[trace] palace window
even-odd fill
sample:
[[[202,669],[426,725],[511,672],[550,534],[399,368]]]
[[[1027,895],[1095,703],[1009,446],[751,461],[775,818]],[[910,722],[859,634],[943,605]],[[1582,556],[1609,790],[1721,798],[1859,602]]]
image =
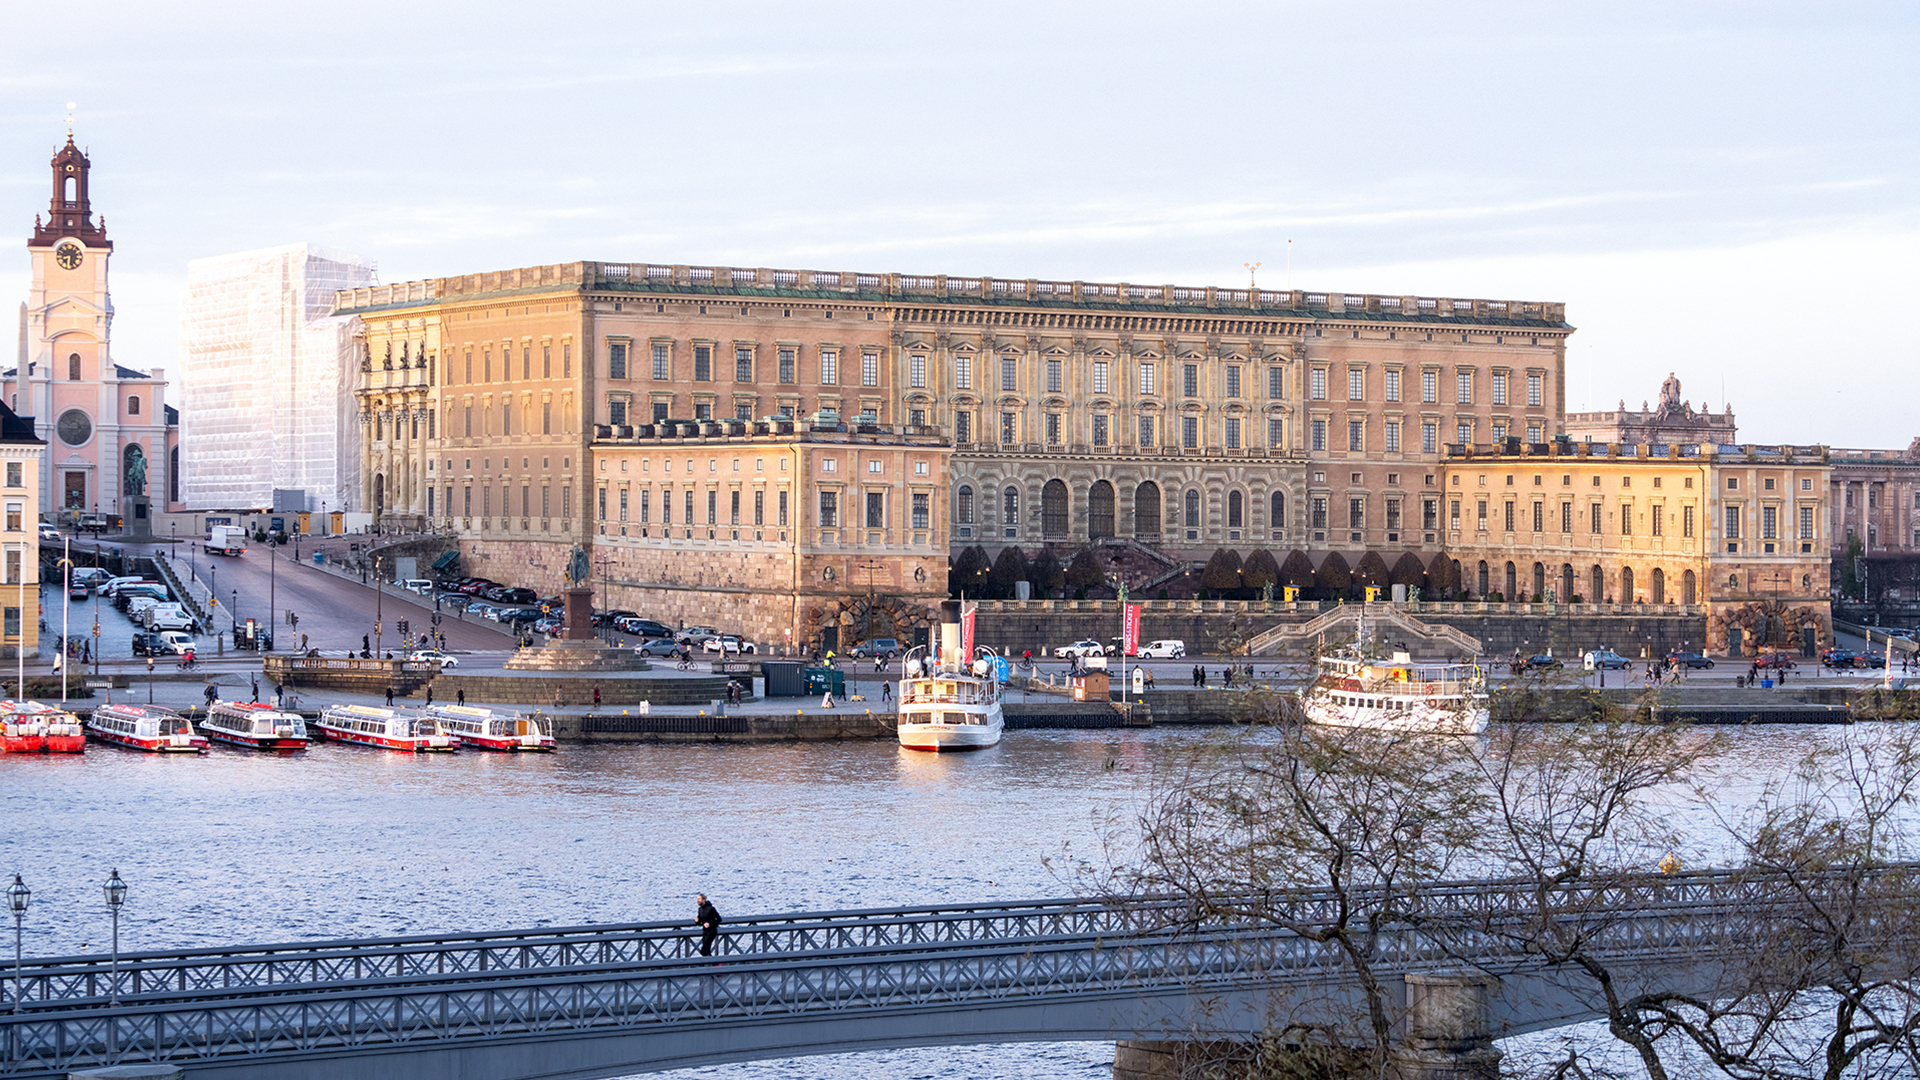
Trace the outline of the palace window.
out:
[[[1056,413],[1047,413],[1045,417],[1045,437],[1047,445],[1058,446],[1061,441],[1061,416]]]
[[[1423,453],[1431,454],[1437,452],[1437,424],[1430,422],[1423,422],[1421,426],[1421,449]]]
[[[955,389],[972,389],[972,357],[963,355],[953,356],[953,363],[955,375]]]
[[[1230,449],[1239,449],[1241,445],[1241,419],[1236,417],[1227,417],[1225,421],[1225,435],[1226,447]]]
[[[1226,368],[1225,375],[1225,396],[1229,398],[1241,398],[1242,367],[1235,365],[1231,365]]]
[[[879,358],[876,352],[862,352],[862,386],[875,387],[879,385]]]
[[[955,413],[954,436],[957,443],[972,443],[972,413],[968,411],[959,411]]]
[[[1325,451],[1327,439],[1327,421],[1320,419],[1316,419],[1311,422],[1310,433],[1310,449],[1314,451]]]
[[[1109,393],[1109,364],[1105,361],[1095,361],[1092,366],[1092,383],[1093,393],[1103,395]]]
[[[1561,526],[1560,531],[1565,534],[1570,534],[1573,530],[1573,505],[1569,502],[1563,502],[1560,507],[1561,511]]]
[[[1504,373],[1493,373],[1492,378],[1492,405],[1508,405],[1507,394],[1507,380],[1508,376]]]
[[[927,357],[923,355],[915,355],[910,357],[910,387],[923,388],[927,386],[926,379]]]
[[[1182,381],[1183,395],[1187,397],[1198,397],[1198,377],[1199,367],[1194,364],[1185,364],[1183,368]]]
[[[1534,407],[1542,406],[1543,396],[1543,383],[1542,376],[1538,374],[1528,374],[1527,379],[1527,405]]]
[[[1005,391],[1017,391],[1017,359],[1013,357],[1003,357],[1001,361],[1001,369],[1000,390]]]
[[[1390,420],[1385,422],[1385,451],[1390,452],[1399,452],[1401,448],[1400,441],[1400,431],[1401,425],[1399,421]]]
[[[1349,529],[1360,529],[1365,527],[1365,502],[1363,498],[1353,496],[1349,501]]]
[[[754,378],[754,351],[752,347],[742,346],[736,346],[736,365],[735,382],[752,382]]]
[[[1800,506],[1799,511],[1799,540],[1814,540],[1814,508],[1810,506]]]
[[[930,528],[930,496],[925,493],[913,493],[911,497],[911,527],[915,529],[925,529]]]
[[[1364,448],[1364,421],[1358,420],[1349,420],[1348,425],[1349,431],[1348,446],[1349,452],[1362,452]]]
[[[1000,443],[1005,444],[1012,444],[1016,442],[1017,430],[1017,414],[1010,412],[1001,413]]]
[[[652,348],[652,378],[656,380],[665,380],[670,378],[670,346],[665,343],[653,343]],[[551,350],[549,346],[545,351],[546,357],[543,368],[543,373],[550,378],[550,366]]]
[[[1280,366],[1270,366],[1268,370],[1269,382],[1268,396],[1272,399],[1279,399],[1285,397],[1285,385],[1284,368]]]
[[[1462,445],[1471,445],[1473,436],[1472,424],[1471,420],[1457,420],[1457,442]]]
[[[1473,377],[1471,372],[1458,372],[1456,379],[1456,400],[1458,404],[1473,404]]]
[[[1091,418],[1092,424],[1092,446],[1101,447],[1109,446],[1109,416],[1102,414],[1096,414]]]
[[[796,351],[791,348],[782,348],[777,351],[778,381],[782,384],[795,384],[797,376]]]
[[[1401,500],[1396,498],[1386,499],[1386,528],[1390,530],[1398,530],[1401,526]]]
[[[1736,504],[1725,507],[1724,523],[1725,521],[1724,537],[1729,540],[1738,539],[1740,535],[1740,506]]]
[[[1322,368],[1312,368],[1310,374],[1310,399],[1315,400],[1327,400],[1326,369]]]
[[[1425,403],[1437,403],[1437,371],[1422,371],[1421,381],[1422,389],[1421,401]]]
[[[1620,507],[1620,536],[1633,536],[1633,506],[1628,503],[1622,503]]]
[[[1139,393],[1149,395],[1156,394],[1155,365],[1148,363],[1141,363],[1139,367]]]
[[[127,411],[130,416],[136,416],[140,414],[140,400],[139,396],[135,395],[128,398],[128,407]]]
[[[1436,530],[1438,526],[1438,512],[1439,500],[1430,498],[1422,500],[1422,528],[1426,530]]]
[[[818,507],[819,507],[818,524],[822,527],[834,527],[837,520],[837,491],[820,491]]]
[[[1278,418],[1269,418],[1269,431],[1267,444],[1271,448],[1285,448],[1285,420]]]
[[[1778,508],[1774,506],[1763,506],[1761,513],[1761,538],[1767,540],[1778,539]]]
[[[958,490],[956,498],[956,510],[954,520],[956,524],[969,525],[974,523],[974,491],[971,486],[963,485]]]
[[[1656,504],[1651,507],[1650,531],[1652,536],[1659,537],[1664,536],[1664,505]]]
[[[624,397],[614,396],[609,398],[608,405],[609,424],[614,426],[625,425],[627,421],[627,401]]]
[[[1532,506],[1532,531],[1537,533],[1544,531],[1544,503],[1534,502]]]
[[[1310,527],[1314,529],[1325,529],[1327,525],[1327,498],[1323,496],[1316,496],[1311,499],[1310,506]]]
[[[837,368],[837,350],[821,350],[820,355],[820,382],[825,385],[834,385],[838,383]]]
[[[1385,377],[1384,391],[1386,400],[1390,402],[1397,402],[1401,400],[1401,372],[1397,370],[1389,370],[1384,373]]]
[[[1187,448],[1197,448],[1199,444],[1198,433],[1198,417],[1187,416],[1182,418],[1182,447]]]
[[[1138,445],[1143,448],[1152,448],[1155,444],[1155,418],[1151,416],[1140,416],[1138,426]]]
[[[707,382],[712,381],[712,347],[708,345],[695,345],[694,350],[694,381]]]
[[[619,379],[623,380],[627,378],[627,344],[623,342],[608,342],[608,375],[610,379]]]
[[[1365,378],[1364,371],[1360,369],[1349,369],[1349,378],[1348,396],[1350,401],[1360,401],[1365,400]]]
[[[1050,358],[1047,362],[1046,374],[1047,380],[1047,391],[1051,393],[1062,393],[1063,377],[1063,364],[1058,358]]]

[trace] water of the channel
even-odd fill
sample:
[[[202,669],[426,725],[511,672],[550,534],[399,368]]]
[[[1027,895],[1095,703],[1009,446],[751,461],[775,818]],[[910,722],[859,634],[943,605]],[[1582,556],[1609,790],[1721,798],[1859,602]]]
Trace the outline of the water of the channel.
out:
[[[1102,866],[1131,836],[1128,826],[1158,767],[1180,760],[1218,735],[1190,728],[1131,732],[1012,731],[999,748],[967,755],[923,755],[881,741],[567,748],[551,756],[415,756],[328,744],[283,757],[218,747],[205,757],[155,757],[95,744],[81,757],[0,756],[0,871],[20,873],[33,890],[25,950],[32,956],[105,950],[109,924],[98,886],[116,867],[131,888],[121,927],[123,950],[138,951],[225,944],[689,918],[698,892],[706,892],[727,915],[1071,896],[1084,868]],[[727,1077],[926,1078],[1018,1076],[1035,1080],[1110,1076],[1111,1042],[900,1050],[726,1067]],[[1709,773],[1731,807],[1838,729],[1784,727],[1741,730]]]

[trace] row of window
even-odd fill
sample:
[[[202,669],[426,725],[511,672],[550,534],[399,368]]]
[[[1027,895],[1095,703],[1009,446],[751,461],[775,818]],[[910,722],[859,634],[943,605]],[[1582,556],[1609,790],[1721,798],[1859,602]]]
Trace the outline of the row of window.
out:
[[[1518,532],[1529,514],[1532,533],[1548,531],[1548,520],[1554,513],[1545,502],[1530,502],[1530,511],[1520,509],[1521,504],[1507,500],[1502,504],[1504,532]],[[1781,507],[1768,505],[1760,508],[1761,539],[1781,539]],[[1742,534],[1743,505],[1733,504],[1724,507],[1724,539],[1740,539]],[[1667,536],[1668,510],[1663,504],[1653,504],[1648,508],[1649,535],[1656,537]],[[1798,508],[1798,540],[1814,540],[1815,506],[1803,505]],[[1606,516],[1603,503],[1594,500],[1584,510],[1589,534],[1601,534]],[[1575,506],[1570,500],[1557,503],[1558,532],[1570,534],[1575,531]],[[1680,534],[1684,539],[1696,536],[1696,507],[1688,503],[1680,508]],[[1636,520],[1632,503],[1622,503],[1618,517],[1618,531],[1621,536],[1633,536]],[[1490,502],[1486,498],[1475,502],[1477,531],[1490,531]],[[1462,500],[1453,498],[1450,503],[1451,530],[1460,532]]]
[[[478,377],[476,381],[476,356],[473,346],[469,345],[463,349],[463,381],[467,384],[494,382],[495,355],[492,345],[481,345],[478,357]],[[512,346],[501,345],[499,359],[500,382],[514,382],[514,357]],[[550,379],[554,377],[554,346],[548,342],[540,347],[539,378]],[[534,346],[529,343],[521,346],[520,380],[534,379]],[[570,341],[560,345],[559,378],[572,378],[572,349]],[[429,373],[429,385],[433,384],[434,367],[432,357],[425,360]],[[449,385],[453,385],[454,365],[449,361]]]
[[[1476,373],[1471,370],[1460,370],[1455,373],[1455,405],[1473,405],[1476,399]],[[1433,368],[1420,371],[1420,403],[1438,404],[1441,373]],[[1329,367],[1316,366],[1309,369],[1309,399],[1329,400]],[[1365,368],[1351,366],[1348,370],[1347,401],[1368,401]],[[1497,371],[1490,374],[1490,403],[1499,406],[1511,404],[1509,390],[1510,374]],[[1402,402],[1402,371],[1390,368],[1383,373],[1383,401]],[[1539,408],[1544,402],[1544,376],[1538,373],[1527,373],[1526,378],[1526,405]]]
[[[788,526],[790,513],[789,493],[786,489],[775,490],[770,514],[766,490],[727,490],[724,522],[720,489],[708,486],[703,492],[690,487],[681,491],[681,525]],[[655,506],[652,489],[602,488],[598,492],[598,515],[600,521],[636,522],[643,525],[654,523]],[[864,511],[862,528],[887,528],[888,491],[863,491]],[[816,523],[823,529],[851,524],[841,520],[839,490],[819,490]],[[910,528],[923,530],[931,527],[931,494],[918,492],[909,494]],[[676,523],[674,491],[662,489],[658,503],[658,524],[670,526]],[[696,518],[704,506],[704,523]]]
[[[1367,451],[1367,420],[1350,418],[1346,423],[1345,451],[1358,453]],[[1403,421],[1390,419],[1383,422],[1382,451],[1390,453],[1404,452]],[[1310,421],[1309,450],[1317,452],[1330,450],[1330,421],[1316,418]],[[1438,453],[1439,425],[1431,420],[1420,423],[1419,452],[1429,454]],[[1476,420],[1459,417],[1456,421],[1455,442],[1465,445],[1473,445]],[[1502,420],[1490,424],[1493,442],[1501,442],[1509,438],[1509,425]],[[1525,430],[1525,440],[1530,443],[1540,443],[1545,431],[1540,423],[1529,423]]]
[[[460,517],[492,517],[494,513],[494,484],[467,485],[458,486]],[[539,485],[537,503],[534,494],[534,485],[519,486],[519,518],[551,518],[555,509],[551,485]],[[513,517],[512,501],[513,485],[501,482],[498,486],[500,514]],[[571,485],[562,485],[559,489],[558,517],[569,520],[572,516]],[[430,485],[425,489],[427,517],[433,517],[439,512],[435,506],[435,488]],[[443,506],[450,512],[455,505],[456,485],[445,485]],[[475,498],[476,486],[479,494],[479,513],[475,512]]]
[[[683,381],[689,374],[692,382],[715,382],[720,371],[716,362],[717,346],[710,343],[692,343],[691,348],[691,370],[681,372]],[[630,341],[609,338],[607,376],[610,380],[626,380],[642,377],[630,362]],[[775,377],[778,384],[797,384],[802,373],[801,349],[791,346],[781,346],[774,349]],[[753,383],[759,381],[759,348],[754,345],[735,345],[732,382]],[[672,342],[651,342],[650,347],[650,378],[657,381],[675,380],[674,349]],[[840,351],[836,348],[815,349],[814,372],[820,385],[840,385]],[[880,353],[864,349],[860,354],[859,386],[880,387]],[[911,386],[925,387],[925,358],[920,357],[912,369]]]
[[[1042,416],[1041,441],[1050,446],[1059,446],[1072,441],[1069,430],[1071,419],[1062,414],[1049,412]],[[1238,417],[1225,417],[1221,427],[1222,445],[1228,449],[1241,449],[1250,444],[1245,437],[1249,424],[1259,423]],[[1095,448],[1113,445],[1113,418],[1106,414],[1089,416],[1089,444]],[[1144,415],[1136,418],[1136,446],[1151,449],[1160,443],[1160,417]],[[1202,426],[1199,417],[1177,417],[1179,445],[1189,449],[1202,447]],[[1021,442],[1021,418],[1019,413],[1003,411],[999,415],[998,443],[1008,445]],[[972,443],[975,437],[973,412],[963,410],[955,413],[954,438],[957,443]],[[1267,446],[1283,448],[1287,445],[1285,418],[1267,418]]]

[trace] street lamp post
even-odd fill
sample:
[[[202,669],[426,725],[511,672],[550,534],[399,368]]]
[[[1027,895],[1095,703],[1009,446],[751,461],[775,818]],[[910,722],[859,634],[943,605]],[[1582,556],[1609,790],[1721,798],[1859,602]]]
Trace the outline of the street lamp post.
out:
[[[382,655],[381,640],[383,628],[383,605],[384,593],[381,587],[382,565],[381,557],[377,555],[373,559],[374,571],[374,582],[376,589],[376,622],[374,626],[375,644],[374,655],[377,659]]]
[[[153,678],[155,666],[153,655],[148,655],[146,659],[147,670],[149,677],[149,705],[153,704],[154,699]]]
[[[118,926],[121,908],[126,903],[127,885],[114,868],[103,888],[104,897],[110,909],[112,920],[112,935],[109,989],[109,1007],[117,1007],[117,963],[119,943]]]
[[[28,909],[31,893],[17,872],[15,879],[7,891],[8,904],[15,923],[15,986],[12,1012],[20,1012],[23,993],[22,971],[22,928],[24,917]]]
[[[276,546],[270,535],[269,541],[270,597],[267,636],[266,642],[270,642],[273,632],[281,619],[277,609],[277,585],[276,574],[277,556],[274,550]],[[263,651],[268,651],[268,647],[264,642],[262,646]]]

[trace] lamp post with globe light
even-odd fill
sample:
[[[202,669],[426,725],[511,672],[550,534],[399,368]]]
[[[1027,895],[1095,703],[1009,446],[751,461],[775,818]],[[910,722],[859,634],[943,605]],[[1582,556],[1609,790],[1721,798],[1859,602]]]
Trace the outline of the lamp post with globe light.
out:
[[[20,1012],[23,989],[21,970],[22,966],[22,924],[29,905],[31,893],[17,872],[14,881],[6,892],[9,907],[15,923],[15,940],[14,995],[12,1011],[16,1013]]]
[[[115,868],[103,886],[103,893],[112,915],[112,937],[110,965],[109,998],[110,1007],[117,1006],[117,965],[119,942],[118,926],[121,908],[126,900],[128,887]]]

